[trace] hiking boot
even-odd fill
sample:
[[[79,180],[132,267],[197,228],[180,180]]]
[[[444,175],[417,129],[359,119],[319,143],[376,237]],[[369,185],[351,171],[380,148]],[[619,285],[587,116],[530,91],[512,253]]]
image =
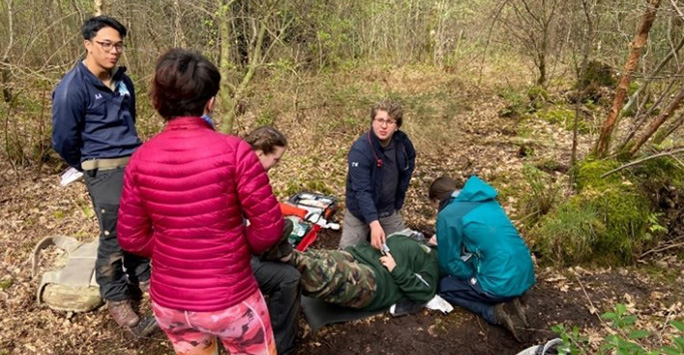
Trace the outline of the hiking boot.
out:
[[[139,316],[135,312],[132,307],[130,301],[126,300],[121,301],[108,301],[107,304],[109,312],[113,318],[119,326],[129,328],[135,326],[140,320]]]
[[[276,261],[291,255],[293,251],[293,247],[290,243],[288,239],[291,234],[293,230],[293,224],[291,220],[285,218],[283,231],[281,236],[278,242],[273,246],[269,249],[264,252],[261,256],[261,260],[270,261]]]
[[[529,328],[529,324],[526,315],[526,308],[522,303],[519,297],[515,297],[511,302],[512,305],[515,312],[520,319],[527,328]]]
[[[495,319],[498,324],[502,326],[510,332],[518,342],[522,342],[521,341],[515,330],[515,325],[511,317],[508,313],[505,308],[505,303],[500,303],[494,306],[494,313]]]
[[[135,327],[131,328],[132,333],[138,338],[146,337],[150,335],[159,328],[155,316],[147,316],[142,318],[138,324]]]

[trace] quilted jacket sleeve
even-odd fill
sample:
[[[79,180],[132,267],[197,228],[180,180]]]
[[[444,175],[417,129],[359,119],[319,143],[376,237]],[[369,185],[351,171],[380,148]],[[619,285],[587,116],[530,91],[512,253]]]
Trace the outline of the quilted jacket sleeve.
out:
[[[125,173],[121,200],[118,214],[117,229],[117,235],[120,246],[128,252],[146,257],[151,257],[153,249],[153,231],[151,218],[145,209],[134,178],[136,162],[134,155],[127,167]]]
[[[240,141],[237,147],[235,160],[236,168],[237,194],[245,217],[250,221],[250,225],[246,228],[246,239],[252,253],[259,254],[275,244],[281,236],[283,227],[283,217],[277,200],[273,192],[267,175],[256,155],[246,142]]]

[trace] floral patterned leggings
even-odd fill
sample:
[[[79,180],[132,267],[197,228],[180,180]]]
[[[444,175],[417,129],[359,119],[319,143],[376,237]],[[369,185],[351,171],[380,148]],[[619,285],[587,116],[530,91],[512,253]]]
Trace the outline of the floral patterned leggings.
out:
[[[201,312],[183,311],[164,307],[152,302],[153,310],[159,326],[166,334],[172,343],[176,353],[184,355],[218,355],[218,349],[217,336],[221,341],[229,354],[263,354],[276,355],[275,343],[267,307],[260,291],[256,291],[242,302],[225,310],[210,312]]]

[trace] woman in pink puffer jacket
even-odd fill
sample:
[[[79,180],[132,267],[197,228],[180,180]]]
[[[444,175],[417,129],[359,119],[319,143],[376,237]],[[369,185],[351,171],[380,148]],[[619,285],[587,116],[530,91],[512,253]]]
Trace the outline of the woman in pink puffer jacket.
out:
[[[126,169],[118,222],[118,237],[121,247],[126,251],[152,258],[153,268],[150,291],[154,312],[159,325],[169,337],[178,353],[189,354],[212,353],[217,349],[217,335],[231,353],[276,353],[267,309],[250,267],[250,256],[262,252],[277,242],[283,229],[283,218],[265,171],[249,145],[241,139],[216,132],[207,114],[213,110],[221,76],[215,66],[200,54],[173,48],[157,60],[151,95],[155,109],[168,122],[163,131],[141,146],[131,158]],[[244,218],[251,222],[245,227]]]

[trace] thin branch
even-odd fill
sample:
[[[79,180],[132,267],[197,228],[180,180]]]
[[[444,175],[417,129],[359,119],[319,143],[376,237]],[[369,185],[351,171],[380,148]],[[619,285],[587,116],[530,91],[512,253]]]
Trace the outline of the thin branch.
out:
[[[636,99],[649,85],[656,77],[657,75],[665,66],[677,53],[684,45],[684,36],[677,45],[677,46],[673,48],[667,56],[662,60],[644,83],[643,85],[639,87],[636,91],[630,98],[627,103],[623,106],[622,111],[622,115],[629,110],[629,109],[634,103]]]
[[[647,251],[640,256],[640,259],[650,254],[659,252],[679,247],[684,247],[684,242],[680,242],[680,243],[671,244],[667,246],[660,248],[654,249],[656,248]]]
[[[677,80],[673,79],[668,85],[664,92],[663,90],[657,100],[650,106],[647,112],[643,114],[639,114],[639,113],[647,102],[647,99],[639,106],[637,114],[635,117],[636,120],[628,133],[617,150],[622,150],[636,134],[638,131],[655,110],[661,103],[665,98],[671,95],[670,91],[674,85],[674,84],[679,82]],[[684,72],[684,66],[680,69],[680,73]]]
[[[634,161],[621,166],[603,174],[600,178],[603,178],[628,167],[636,165],[648,160],[663,156],[671,156],[679,153],[684,152],[684,147],[679,147],[679,148],[663,152],[640,159]]]
[[[680,17],[684,20],[684,13],[679,9],[675,0],[670,0],[671,3],[674,9]]]
[[[592,310],[594,310],[593,314],[597,317],[601,324],[607,327],[607,325],[598,313],[598,308],[595,307],[586,290],[577,273],[573,271],[573,274],[583,292],[585,297],[589,303],[590,306]]]

